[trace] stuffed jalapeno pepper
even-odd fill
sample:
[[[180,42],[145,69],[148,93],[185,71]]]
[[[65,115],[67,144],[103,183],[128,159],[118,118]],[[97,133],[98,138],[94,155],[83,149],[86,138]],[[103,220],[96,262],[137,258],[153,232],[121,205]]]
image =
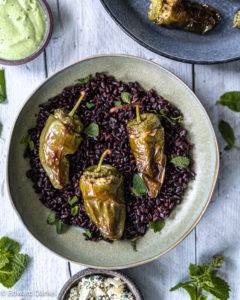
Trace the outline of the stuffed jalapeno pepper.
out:
[[[79,146],[82,140],[81,136],[81,132],[83,128],[81,121],[75,113],[85,96],[85,92],[82,92],[79,99],[70,113],[62,109],[58,109],[54,111],[54,113],[49,116],[43,129],[41,133],[40,139],[39,154],[41,164],[48,176],[50,181],[54,188],[61,189],[68,183],[69,179],[69,161],[66,155],[74,154]]]
[[[164,145],[165,141],[164,134],[164,129],[161,125],[160,119],[157,114],[153,113],[148,113],[140,114],[140,109],[138,105],[136,107],[136,118],[131,121],[129,121],[127,126],[128,132],[129,141],[132,152],[135,158],[137,169],[143,180],[146,186],[148,191],[148,195],[152,198],[156,198],[158,195],[164,180],[165,175],[166,157],[164,153]]]
[[[174,27],[200,34],[205,34],[211,30],[219,23],[221,19],[221,15],[217,10],[212,7],[208,5],[195,2],[188,0],[151,0],[150,8],[148,14],[150,20],[157,24],[161,26],[167,26]]]
[[[116,168],[108,164],[102,164],[105,156],[111,153],[110,150],[106,150],[102,155],[98,164],[98,165],[91,166],[86,169],[80,179],[80,189],[82,193],[84,203],[84,207],[87,214],[92,221],[98,228],[104,237],[110,240],[117,240],[121,238],[125,227],[126,209],[124,197],[123,178]]]

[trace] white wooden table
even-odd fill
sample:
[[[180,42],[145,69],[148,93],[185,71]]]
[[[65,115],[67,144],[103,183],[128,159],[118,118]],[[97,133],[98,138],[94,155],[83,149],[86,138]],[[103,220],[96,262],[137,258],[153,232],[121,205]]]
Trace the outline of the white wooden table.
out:
[[[223,150],[224,144],[217,131],[218,122],[222,117],[233,125],[240,142],[240,119],[238,115],[215,105],[219,95],[228,90],[240,90],[239,74],[240,70],[240,62],[235,62],[227,64],[208,66],[202,66],[180,63],[164,58],[152,53],[136,43],[123,32],[106,13],[98,0],[49,0],[55,19],[55,27],[53,37],[47,50],[38,59],[26,65],[15,67],[5,67],[7,84],[8,99],[6,103],[0,105],[0,121],[3,125],[0,143],[0,191],[1,195],[0,216],[0,236],[7,235],[20,241],[23,246],[23,250],[31,256],[31,263],[20,281],[10,291],[0,286],[0,299],[56,299],[59,291],[66,280],[82,268],[78,265],[72,264],[52,254],[31,237],[19,220],[10,204],[5,185],[5,165],[7,152],[6,145],[10,137],[10,131],[19,108],[30,93],[43,81],[57,71],[85,57],[97,54],[119,53],[131,54],[153,60],[182,78],[196,93],[209,113],[218,136],[222,153],[220,175],[214,195],[208,209],[200,223],[194,231],[176,248],[156,261],[147,265],[123,271],[134,279],[141,289],[146,300],[183,300],[188,298],[184,292],[169,293],[169,288],[187,276],[189,262],[201,262],[212,255],[221,252],[226,256],[226,262],[223,273],[232,286],[231,299],[240,299],[240,184],[240,152],[236,150],[227,152]]]

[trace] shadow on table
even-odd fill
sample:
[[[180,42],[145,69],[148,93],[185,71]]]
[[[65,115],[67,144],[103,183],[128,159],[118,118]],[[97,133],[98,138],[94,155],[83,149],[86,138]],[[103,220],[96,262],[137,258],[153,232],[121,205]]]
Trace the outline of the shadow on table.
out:
[[[144,300],[162,300],[161,295],[161,278],[160,265],[159,263],[155,261],[146,265],[134,268],[123,270],[122,272],[131,278],[136,284],[142,294],[144,298]]]

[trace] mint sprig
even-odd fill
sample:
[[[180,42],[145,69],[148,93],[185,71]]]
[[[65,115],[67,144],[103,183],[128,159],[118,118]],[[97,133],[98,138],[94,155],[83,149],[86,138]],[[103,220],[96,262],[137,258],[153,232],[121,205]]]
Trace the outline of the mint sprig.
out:
[[[191,300],[206,300],[207,296],[202,292],[208,293],[212,295],[217,299],[222,300],[228,300],[230,296],[230,288],[227,282],[218,276],[217,273],[218,269],[222,266],[224,260],[223,256],[214,256],[212,262],[208,265],[206,264],[202,265],[190,264],[189,268],[189,272],[190,280],[186,282],[181,282],[169,290],[174,291],[180,288],[185,289],[189,296]]]
[[[15,285],[15,283],[19,280],[26,268],[29,259],[28,255],[19,253],[20,251],[20,246],[18,242],[8,237],[2,237],[0,240],[0,283],[5,286],[5,287],[10,288]]]

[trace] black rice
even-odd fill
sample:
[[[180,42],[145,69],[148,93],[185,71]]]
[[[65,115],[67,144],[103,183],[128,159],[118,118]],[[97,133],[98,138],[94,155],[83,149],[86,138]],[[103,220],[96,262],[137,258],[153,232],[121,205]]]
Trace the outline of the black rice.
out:
[[[27,149],[25,154],[30,160],[31,169],[27,171],[27,175],[33,182],[34,189],[40,196],[40,201],[47,207],[55,212],[58,218],[67,224],[76,225],[89,230],[92,234],[90,239],[94,240],[103,239],[95,225],[89,219],[85,213],[79,185],[79,179],[84,169],[89,166],[97,163],[103,151],[107,148],[112,149],[112,155],[106,159],[106,163],[112,164],[123,174],[125,182],[125,196],[127,208],[127,214],[125,230],[123,238],[130,239],[144,235],[150,222],[168,217],[173,208],[180,203],[190,180],[194,178],[193,165],[191,155],[192,145],[187,138],[187,131],[181,123],[168,121],[180,118],[182,114],[177,108],[157,94],[154,90],[145,91],[137,82],[125,83],[117,80],[113,77],[98,73],[85,84],[77,84],[65,88],[62,93],[50,99],[45,104],[40,105],[40,109],[35,127],[29,130],[29,134],[35,145],[35,150]],[[126,123],[135,116],[135,107],[127,106],[114,112],[110,111],[114,106],[114,101],[121,101],[121,95],[122,91],[131,93],[131,101],[140,103],[142,112],[163,110],[168,118],[162,118],[162,124],[165,129],[165,152],[168,158],[172,155],[180,155],[189,157],[192,161],[189,167],[183,169],[176,167],[168,160],[166,168],[166,177],[159,196],[155,199],[151,199],[147,196],[136,197],[132,193],[132,177],[137,172],[134,158],[130,150],[126,128]],[[54,189],[40,163],[38,152],[40,134],[49,115],[57,108],[63,108],[71,110],[83,89],[86,93],[87,97],[78,111],[78,115],[86,126],[92,122],[98,123],[101,132],[97,138],[86,137],[75,154],[69,157],[70,161],[70,184],[61,190]],[[71,216],[71,207],[68,201],[68,197],[78,196],[79,212],[77,216]],[[92,102],[95,106],[89,109],[85,106],[87,102]]]

